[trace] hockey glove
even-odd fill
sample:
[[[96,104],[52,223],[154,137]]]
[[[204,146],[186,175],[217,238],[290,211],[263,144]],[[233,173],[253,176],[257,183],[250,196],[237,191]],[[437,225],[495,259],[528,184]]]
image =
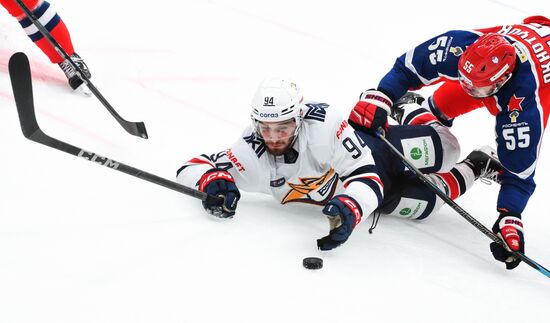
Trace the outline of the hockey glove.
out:
[[[513,269],[518,266],[521,260],[512,255],[511,250],[524,253],[524,244],[523,225],[521,220],[521,216],[522,215],[508,212],[502,212],[491,230],[507,244],[508,248],[505,248],[496,242],[490,243],[490,249],[495,259],[505,263],[508,270]]]
[[[203,206],[208,213],[221,218],[231,218],[235,213],[238,201],[240,198],[240,193],[231,174],[224,170],[217,168],[209,169],[205,174],[203,174],[199,181],[199,190],[211,195],[222,197],[224,200],[222,205],[212,204],[211,202],[203,201]]]
[[[390,108],[393,104],[391,100],[383,93],[377,90],[371,89],[362,93],[359,100],[351,112],[348,121],[352,126],[356,130],[373,133],[377,131],[381,127],[384,131],[389,127],[388,120],[388,116],[391,110]]]
[[[345,195],[337,195],[328,202],[323,209],[322,212],[327,215],[330,225],[329,235],[317,240],[317,245],[320,250],[330,250],[339,246],[347,240],[351,234],[354,228],[360,221],[362,216],[362,212],[360,207],[356,201],[350,197]]]

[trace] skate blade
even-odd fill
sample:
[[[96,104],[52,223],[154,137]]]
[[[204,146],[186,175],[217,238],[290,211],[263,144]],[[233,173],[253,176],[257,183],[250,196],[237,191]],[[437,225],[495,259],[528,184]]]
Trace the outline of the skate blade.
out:
[[[91,97],[92,95],[92,93],[90,89],[83,83],[78,88],[73,91],[76,93],[87,97]]]

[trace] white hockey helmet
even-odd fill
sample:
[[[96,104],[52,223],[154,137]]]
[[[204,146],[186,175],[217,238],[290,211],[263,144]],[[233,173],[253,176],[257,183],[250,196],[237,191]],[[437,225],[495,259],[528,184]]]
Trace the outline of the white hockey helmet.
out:
[[[255,130],[260,122],[280,122],[294,119],[296,123],[296,134],[302,122],[302,109],[303,97],[299,88],[296,83],[288,79],[274,77],[266,79],[260,83],[252,101],[252,110],[251,117]]]

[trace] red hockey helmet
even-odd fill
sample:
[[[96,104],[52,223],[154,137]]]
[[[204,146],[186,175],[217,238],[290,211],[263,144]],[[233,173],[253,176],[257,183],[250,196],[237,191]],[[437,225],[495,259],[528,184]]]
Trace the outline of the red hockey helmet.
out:
[[[467,48],[459,60],[458,67],[459,80],[462,87],[470,96],[477,98],[481,98],[490,96],[496,93],[510,78],[515,65],[516,57],[515,47],[511,44],[501,35],[493,33],[489,33],[482,36]]]

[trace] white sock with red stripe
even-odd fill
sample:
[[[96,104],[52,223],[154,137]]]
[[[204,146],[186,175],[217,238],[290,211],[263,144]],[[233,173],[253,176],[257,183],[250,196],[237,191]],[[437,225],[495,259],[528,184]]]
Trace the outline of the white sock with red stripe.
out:
[[[449,197],[453,200],[462,195],[470,188],[471,188],[475,180],[475,176],[472,170],[468,165],[463,163],[459,163],[450,171],[446,173],[431,174],[427,176],[440,188],[443,188],[443,190],[446,194]]]
[[[427,125],[435,122],[439,122],[435,115],[432,114],[430,110],[426,108],[415,103],[411,103],[409,104],[405,104],[400,107],[403,109],[403,115],[401,119],[401,125]]]

